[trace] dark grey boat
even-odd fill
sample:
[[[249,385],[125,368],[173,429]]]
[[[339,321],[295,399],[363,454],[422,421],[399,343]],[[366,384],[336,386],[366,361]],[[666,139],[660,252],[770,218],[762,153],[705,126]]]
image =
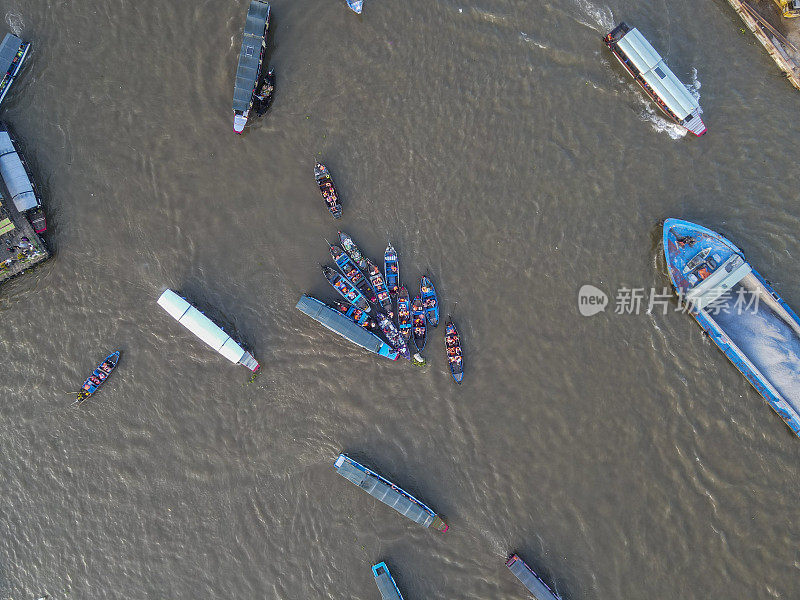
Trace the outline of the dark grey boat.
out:
[[[13,83],[20,70],[30,48],[30,43],[25,43],[18,37],[8,32],[0,45],[0,76],[2,76],[2,80],[0,80],[0,103],[2,102]]]
[[[254,97],[262,69],[270,11],[270,4],[261,0],[251,0],[245,24],[242,43],[236,75],[233,100],[234,122],[234,131],[241,133],[246,125],[254,102]]]
[[[377,499],[413,521],[426,527],[432,527],[441,532],[447,531],[448,527],[444,521],[430,508],[420,501],[391,482],[344,454],[340,454],[334,464],[336,469],[339,474]]]
[[[372,567],[373,575],[377,586],[381,595],[382,600],[404,600],[385,562],[381,562]]]
[[[560,598],[553,593],[547,585],[543,583],[528,565],[516,554],[512,554],[505,563],[509,569],[523,584],[533,595],[536,600],[560,600]]]

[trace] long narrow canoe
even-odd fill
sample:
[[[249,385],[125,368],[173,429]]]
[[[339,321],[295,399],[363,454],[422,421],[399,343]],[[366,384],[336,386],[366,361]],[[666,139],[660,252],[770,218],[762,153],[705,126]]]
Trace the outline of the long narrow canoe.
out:
[[[409,293],[405,286],[401,286],[398,293],[397,303],[398,309],[398,323],[399,331],[407,343],[410,339],[412,331],[411,304]]]
[[[120,357],[120,351],[116,351],[106,357],[103,362],[94,369],[92,373],[84,382],[81,388],[78,392],[74,404],[81,404],[93,395],[106,381],[116,367]]]
[[[460,337],[454,323],[449,319],[445,327],[445,341],[448,364],[452,375],[457,384],[461,384],[463,379],[463,359],[460,341]]]
[[[796,435],[800,436],[800,319],[764,278],[746,261],[742,251],[720,234],[691,222],[668,218],[663,225],[663,245],[671,282],[690,312],[710,338],[734,364]]]
[[[351,304],[337,300],[333,303],[337,309],[355,323],[369,330],[377,330],[377,325],[374,320],[367,315],[363,310]]]
[[[424,349],[426,342],[426,333],[427,329],[426,324],[426,320],[423,305],[420,296],[416,296],[413,301],[412,307],[413,334],[416,347],[420,352]]]
[[[420,294],[423,304],[428,322],[432,327],[437,328],[439,321],[439,307],[438,298],[434,287],[430,279],[426,276],[421,278],[420,289]]]
[[[346,277],[348,281],[358,289],[365,297],[370,302],[377,303],[377,297],[375,292],[369,281],[361,272],[348,255],[338,246],[329,244],[331,256],[342,274]]]
[[[533,595],[536,600],[560,600],[560,597],[555,594],[517,554],[512,554],[506,562],[506,566]]]
[[[339,219],[342,215],[343,210],[339,198],[338,194],[329,171],[324,164],[316,162],[314,169],[315,179],[329,211],[335,219]]]
[[[368,351],[393,360],[397,359],[398,353],[376,335],[368,331],[334,308],[328,306],[316,298],[304,295],[297,303],[296,308],[338,335]]]
[[[378,301],[391,320],[394,315],[392,300],[385,282],[383,275],[377,266],[367,259],[365,260],[370,283],[376,292],[376,296]]]
[[[367,268],[367,261],[363,254],[350,236],[340,230],[338,233],[342,247],[348,254],[353,261],[357,264],[359,268],[363,270]]]
[[[336,291],[349,302],[368,313],[371,310],[368,302],[361,292],[347,281],[344,276],[327,266],[323,266],[322,270],[325,277]]]
[[[432,527],[441,532],[447,531],[448,527],[444,521],[430,508],[407,492],[363,465],[344,454],[340,454],[333,465],[339,474],[377,499],[413,521],[427,528]]]
[[[375,581],[381,595],[382,600],[404,600],[385,562],[381,562],[371,567]]]
[[[390,242],[385,250],[384,259],[384,268],[386,285],[392,297],[396,296],[399,290],[399,270],[398,255]]]
[[[394,348],[406,359],[411,360],[412,358],[406,343],[393,323],[386,315],[379,311],[376,311],[376,320],[378,325],[388,342]]]

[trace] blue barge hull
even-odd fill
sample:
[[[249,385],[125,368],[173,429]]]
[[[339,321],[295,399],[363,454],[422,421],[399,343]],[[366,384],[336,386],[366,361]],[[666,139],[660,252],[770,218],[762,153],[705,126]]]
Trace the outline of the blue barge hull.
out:
[[[404,600],[384,561],[373,566],[372,569],[376,584],[381,595],[382,600]]]
[[[666,219],[663,228],[664,251],[672,284],[690,312],[710,338],[741,372],[796,435],[800,436],[800,319],[764,278],[745,260],[743,252],[723,236],[702,226],[676,219]]]

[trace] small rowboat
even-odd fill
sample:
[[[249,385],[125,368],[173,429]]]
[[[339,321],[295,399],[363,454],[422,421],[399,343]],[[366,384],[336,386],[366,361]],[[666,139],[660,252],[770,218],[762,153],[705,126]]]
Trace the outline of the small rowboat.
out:
[[[399,288],[399,266],[397,253],[390,243],[389,243],[385,251],[384,260],[384,268],[387,287],[391,296],[397,295]]]
[[[377,300],[386,312],[391,320],[394,315],[392,300],[380,269],[366,258],[367,271],[371,285],[377,291]]]
[[[337,300],[334,303],[337,309],[343,314],[349,318],[355,323],[369,330],[374,330],[378,328],[374,320],[367,315],[363,310],[351,304],[342,302]]]
[[[422,300],[428,323],[434,328],[438,326],[439,320],[439,307],[438,300],[435,289],[429,278],[424,276],[421,280],[420,287],[420,293]]]
[[[402,337],[390,319],[384,314],[377,310],[376,315],[376,319],[379,327],[383,333],[390,346],[399,352],[406,359],[411,360],[411,355],[409,350]]]
[[[463,366],[462,353],[459,335],[451,318],[449,316],[446,325],[445,340],[448,363],[453,377],[458,384],[461,384],[463,376]]]
[[[398,306],[398,324],[400,332],[405,340],[409,341],[412,333],[411,304],[408,291],[405,286],[399,288],[397,304]]]
[[[340,247],[329,244],[332,258],[349,282],[355,286],[365,297],[369,302],[376,303],[377,297],[375,292],[368,281],[346,253]]]
[[[417,296],[414,299],[412,306],[412,313],[413,333],[415,344],[420,352],[424,349],[426,341],[426,323],[425,314],[421,297]]]
[[[73,404],[80,405],[95,393],[107,380],[111,373],[117,366],[120,356],[120,351],[116,351],[108,356],[92,373],[85,381],[80,389],[77,393],[77,398]]]
[[[327,207],[335,219],[342,217],[342,207],[331,176],[327,168],[322,163],[316,163],[314,169],[315,179],[323,196]]]
[[[340,242],[343,248],[360,269],[364,270],[367,266],[367,261],[363,254],[359,249],[350,236],[343,232],[339,231]]]
[[[270,69],[267,74],[260,88],[254,94],[254,107],[259,115],[260,116],[266,113],[272,103],[276,79],[274,69]]]
[[[370,306],[365,297],[340,274],[327,266],[323,266],[322,270],[325,277],[336,291],[349,302],[368,313],[370,312]]]

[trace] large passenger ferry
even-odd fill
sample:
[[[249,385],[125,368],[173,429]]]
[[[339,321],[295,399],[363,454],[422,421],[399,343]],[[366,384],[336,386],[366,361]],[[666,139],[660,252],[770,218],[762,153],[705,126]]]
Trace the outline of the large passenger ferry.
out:
[[[0,74],[2,74],[2,79],[0,82],[0,104],[2,102],[12,85],[24,62],[30,48],[30,43],[25,43],[18,37],[8,32],[0,45]]]
[[[42,208],[42,200],[34,184],[30,173],[23,158],[19,152],[15,141],[5,123],[0,122],[0,175],[7,191],[17,211],[27,217],[36,234],[46,231],[46,220]]]
[[[706,134],[706,127],[700,116],[701,110],[697,100],[678,79],[651,45],[636,28],[631,28],[623,22],[605,36],[604,41],[623,66],[634,78],[668,118],[697,136]]]
[[[448,527],[445,523],[433,510],[417,499],[391,482],[344,454],[340,454],[333,465],[339,474],[377,499],[413,521],[426,527],[432,527],[441,532],[447,531]]]
[[[245,25],[236,76],[233,101],[234,123],[234,131],[238,133],[242,132],[247,124],[255,99],[256,88],[260,79],[263,63],[270,13],[270,4],[261,0],[251,0]]]
[[[745,259],[741,250],[720,234],[691,222],[668,218],[663,225],[663,245],[669,273],[673,286],[701,327],[795,433],[800,437],[800,319],[770,285]]]

